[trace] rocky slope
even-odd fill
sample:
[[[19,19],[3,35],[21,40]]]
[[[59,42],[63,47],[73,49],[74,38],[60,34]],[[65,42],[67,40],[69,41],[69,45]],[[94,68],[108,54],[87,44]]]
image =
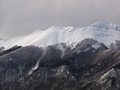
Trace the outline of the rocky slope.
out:
[[[25,35],[24,39],[20,37],[19,38],[21,41],[24,40],[24,44],[20,44],[20,40],[19,42],[18,40],[19,44],[15,44],[15,39],[6,40],[2,40],[0,41],[1,45],[0,52],[0,90],[119,90],[120,88],[120,42],[117,34],[114,33],[108,33],[110,29],[113,32],[118,32],[119,34],[119,26],[111,24],[99,24],[97,23],[87,27],[91,27],[93,28],[88,30],[94,30],[94,34],[88,33],[97,37],[97,39],[93,38],[89,38],[78,40],[80,42],[74,43],[76,42],[70,43],[64,42],[56,43],[56,40],[52,45],[48,45],[51,43],[44,44],[48,46],[40,47],[40,41],[41,39],[32,41],[28,44],[35,42],[33,41],[39,42],[39,44],[33,44],[29,45],[27,44],[28,42]],[[104,43],[106,39],[109,40],[113,37],[114,38],[110,41],[106,41],[107,43],[108,44]],[[104,33],[103,35],[101,34],[97,35],[100,29],[100,33]],[[75,40],[71,41],[68,37],[68,41],[71,42]],[[48,39],[42,39],[43,40],[48,40],[49,42],[49,37]],[[107,30],[107,33],[103,32],[103,31]],[[33,34],[29,36],[29,39],[32,35],[33,37]],[[100,39],[102,38],[106,38],[104,40]],[[63,39],[58,39],[58,41],[59,41]],[[112,36],[115,34],[117,36]],[[84,37],[88,37],[90,36],[86,36]],[[111,41],[114,40],[115,38],[115,41]],[[109,34],[109,36],[105,36],[108,35]],[[80,34],[81,35],[84,33]],[[12,45],[17,45],[15,46]]]

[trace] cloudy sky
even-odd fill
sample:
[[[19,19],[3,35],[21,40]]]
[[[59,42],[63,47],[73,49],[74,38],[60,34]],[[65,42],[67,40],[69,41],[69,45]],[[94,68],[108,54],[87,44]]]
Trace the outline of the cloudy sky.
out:
[[[39,30],[44,30],[54,25],[61,26],[68,26],[81,27],[86,26],[99,21],[107,22],[112,23],[110,22],[120,25],[120,0],[0,0],[0,38],[9,38],[24,35],[29,34],[35,31],[36,30],[41,29]]]

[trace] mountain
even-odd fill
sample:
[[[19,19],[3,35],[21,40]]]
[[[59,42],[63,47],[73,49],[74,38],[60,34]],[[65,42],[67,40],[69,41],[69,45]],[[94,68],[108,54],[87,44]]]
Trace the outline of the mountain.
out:
[[[4,47],[3,46],[7,49],[16,45],[21,46],[27,46],[32,45],[42,47],[47,47],[49,45],[53,45],[59,43],[66,43],[68,47],[69,45],[73,47],[74,47],[83,40],[87,38],[91,38],[98,41],[99,42],[104,44],[108,47],[110,47],[111,44],[113,44],[117,43],[115,42],[120,40],[120,27],[117,25],[110,23],[110,24],[102,22],[99,22],[95,23],[89,26],[81,28],[67,27],[53,26],[46,30],[42,31],[43,30],[38,30],[29,35],[23,36],[18,37],[10,39],[4,39],[0,40],[0,47]]]
[[[38,30],[29,35],[23,36],[18,37],[10,39],[0,39],[0,90],[119,90],[120,88],[120,32],[120,26],[110,23],[98,22],[93,24],[86,27],[81,28],[73,27],[69,27],[53,26],[46,30],[42,31],[43,30]]]

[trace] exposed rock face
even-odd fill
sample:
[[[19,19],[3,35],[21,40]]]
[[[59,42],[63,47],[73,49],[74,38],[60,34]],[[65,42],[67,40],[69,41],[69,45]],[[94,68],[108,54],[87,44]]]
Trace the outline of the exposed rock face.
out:
[[[101,89],[114,90],[119,90],[120,88],[120,70],[115,68],[114,68],[110,70],[102,76],[98,82],[98,84],[102,85],[101,86]]]
[[[4,47],[0,47],[0,51],[1,53],[4,49]]]
[[[65,43],[49,46],[45,49],[32,46],[28,46],[24,47],[16,46],[8,50],[0,52],[0,90],[119,90],[120,88],[120,51],[118,50],[113,49],[109,49],[101,43],[99,43],[96,41],[92,39],[84,39],[80,44],[76,45],[76,47],[72,49],[64,44]],[[119,46],[119,42],[115,44]]]

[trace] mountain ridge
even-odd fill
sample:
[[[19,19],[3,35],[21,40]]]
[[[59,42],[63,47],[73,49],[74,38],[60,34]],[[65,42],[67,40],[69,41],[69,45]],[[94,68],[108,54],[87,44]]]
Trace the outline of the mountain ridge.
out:
[[[75,27],[67,27],[57,26],[53,26],[47,29],[48,30],[41,31],[43,30],[38,30],[34,32],[31,34],[24,36],[22,36],[10,39],[4,40],[5,39],[0,40],[0,47],[5,47],[5,49],[11,48],[12,47],[16,45],[21,46],[28,46],[32,45],[42,47],[47,47],[49,45],[53,45],[59,43],[65,43],[69,46],[74,47],[83,40],[87,38],[93,38],[93,39],[98,41],[99,42],[104,44],[108,47],[110,47],[110,44],[115,44],[116,42],[116,40],[120,40],[120,26],[116,25],[116,24],[100,22],[97,22],[93,24],[86,27],[81,28]]]
[[[114,24],[109,24],[101,22],[99,22],[89,26],[81,28],[68,27],[64,27],[54,26],[44,31],[36,31],[33,33],[29,35],[18,37],[11,39],[4,40],[0,40],[0,90],[119,90],[120,88],[120,41],[119,34],[120,36],[119,26],[118,26]]]

